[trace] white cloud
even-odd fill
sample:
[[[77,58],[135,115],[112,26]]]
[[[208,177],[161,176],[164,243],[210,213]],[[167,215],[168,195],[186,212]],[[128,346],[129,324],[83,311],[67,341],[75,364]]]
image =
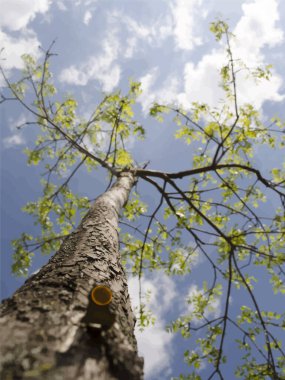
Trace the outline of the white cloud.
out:
[[[23,62],[21,58],[22,54],[31,54],[37,58],[40,56],[39,43],[36,35],[31,31],[27,30],[17,38],[12,37],[5,33],[0,30],[0,46],[4,48],[1,54],[1,66],[5,69],[10,69],[15,68],[19,69],[23,67]]]
[[[9,125],[9,129],[13,132],[18,128],[24,126],[24,125],[27,121],[27,120],[24,114],[20,114],[15,120],[11,119],[8,120]]]
[[[16,31],[26,27],[30,21],[31,21],[36,17],[37,13],[45,13],[49,8],[50,0],[1,0],[1,9],[0,28],[6,28],[12,31]]]
[[[171,354],[172,350],[172,343],[171,343],[173,336],[165,331],[165,328],[161,322],[157,322],[154,326],[147,328],[142,332],[137,331],[136,334],[138,342],[139,354],[141,356],[144,358],[144,369],[146,378],[157,378],[161,373],[165,374],[169,371]]]
[[[22,145],[26,143],[26,140],[20,130],[15,133],[16,128],[19,127],[23,126],[26,122],[26,117],[22,114],[15,120],[9,119],[8,121],[9,129],[12,133],[12,135],[7,137],[3,139],[3,142],[4,148],[9,148]]]
[[[147,291],[151,292],[150,299],[148,304],[150,309],[156,317],[156,321],[154,326],[147,328],[142,332],[136,329],[136,333],[138,344],[139,354],[144,357],[146,378],[156,376],[163,372],[164,374],[168,372],[172,354],[172,346],[171,342],[173,338],[173,334],[170,334],[165,331],[165,316],[171,309],[175,300],[176,294],[175,282],[169,277],[162,273],[159,273],[151,279],[144,280],[142,283],[142,292],[144,295]],[[129,290],[133,308],[139,306],[139,300],[138,296],[139,292],[139,285],[137,277],[129,280]]]
[[[56,2],[56,4],[59,10],[63,11],[67,11],[67,9],[68,9],[64,3],[64,1],[58,0]]]
[[[151,69],[152,70],[138,80],[142,83],[141,84],[142,94],[139,96],[138,101],[141,102],[143,109],[144,112],[147,112],[148,109],[155,100],[157,96],[153,90],[152,88],[158,76],[158,67],[155,67]]]
[[[175,284],[173,280],[162,272],[158,272],[156,275],[151,278],[142,280],[142,293],[145,294],[150,290],[150,298],[148,301],[148,306],[152,311],[158,318],[162,318],[165,313],[165,311],[171,308],[176,294]],[[139,292],[139,283],[137,278],[131,278],[129,281],[129,289],[133,307],[139,307],[139,300],[138,296]]]
[[[162,19],[148,25],[142,24],[133,19],[129,17],[124,19],[124,23],[125,22],[131,34],[135,34],[139,39],[146,40],[150,43],[161,41],[171,34],[170,18],[166,16],[162,22]]]
[[[166,78],[164,86],[162,87],[158,93],[158,101],[162,100],[163,99],[167,105],[168,104],[174,103],[177,101],[176,96],[177,93],[179,88],[179,83],[178,78],[174,75],[176,74],[172,73]]]
[[[38,47],[40,45],[37,36],[33,30],[27,28],[28,24],[39,14],[44,14],[49,10],[50,0],[0,0],[1,9],[0,28],[0,47],[3,48],[1,64],[4,69],[8,70],[14,68],[19,69],[23,67],[21,57],[24,53],[31,54],[38,58],[40,54]],[[14,32],[18,32],[17,37],[13,36],[9,34],[10,31]]]
[[[3,144],[5,148],[9,148],[25,144],[26,141],[25,141],[24,137],[20,134],[14,134],[14,135],[7,137],[3,139]]]
[[[168,37],[172,35],[173,31],[173,23],[172,19],[169,14],[165,13],[157,17],[153,17],[146,23],[137,20],[117,10],[110,13],[109,17],[109,21],[110,25],[115,25],[122,30],[122,25],[125,25],[127,35],[130,36],[127,42],[128,46],[125,48],[125,41],[123,45],[124,47],[122,50],[128,51],[124,55],[125,57],[130,58],[132,57],[131,50],[132,54],[135,50],[135,48],[139,49],[144,49],[145,44],[148,44],[148,46],[160,46],[164,40]]]
[[[75,3],[76,6],[85,5],[83,6],[88,6],[94,4],[98,2],[98,0],[77,0]],[[74,0],[70,0],[72,1]]]
[[[267,64],[264,56],[262,50],[265,46],[273,47],[281,43],[284,37],[283,31],[277,25],[279,20],[278,5],[278,0],[256,0],[248,4],[243,4],[242,8],[244,13],[234,30],[237,39],[233,45],[235,56],[245,61],[249,67]],[[256,87],[254,80],[246,77],[246,73],[243,72],[239,79],[239,97],[242,102],[251,102],[259,109],[265,100],[280,101],[285,97],[279,94],[282,84],[282,79],[273,70],[273,75],[270,81],[263,81]]]
[[[143,113],[147,114],[150,107],[154,102],[160,102],[166,104],[174,104],[178,103],[178,99],[179,90],[181,86],[179,79],[175,72],[171,73],[164,81],[164,85],[159,87],[155,86],[157,82],[158,84],[159,69],[158,67],[154,67],[145,75],[138,80],[141,82],[141,87],[143,91],[141,95],[138,97],[138,101],[142,104]]]
[[[132,36],[132,37],[127,38],[126,43],[126,47],[124,51],[124,57],[127,58],[132,58],[136,49],[138,41],[137,42],[137,38],[136,38]]]
[[[220,81],[218,69],[226,62],[224,54],[222,51],[213,50],[212,53],[204,55],[202,59],[195,66],[191,61],[185,64],[183,77],[184,81],[184,91],[178,95],[178,101],[185,107],[189,107],[193,101],[198,101],[206,103],[211,106],[215,106],[219,100],[223,97],[223,93],[221,89],[218,85],[219,81]]]
[[[177,102],[177,95],[180,86],[179,81],[175,73],[171,73],[166,79],[163,86],[155,88],[155,86],[158,81],[159,71],[159,67],[153,67],[147,74],[140,78],[141,86],[142,90],[143,90],[142,94],[138,97],[138,101],[142,104],[143,113],[147,113],[151,105],[155,102],[162,102],[166,104],[171,104]]]
[[[240,41],[239,45],[240,51],[245,50],[248,57],[248,53],[252,57],[260,54],[260,49],[265,45],[274,46],[282,42],[283,38],[283,33],[281,29],[276,26],[276,22],[279,20],[278,5],[278,0],[255,0],[250,3],[242,5],[243,14],[234,31]]]
[[[284,34],[282,30],[276,25],[279,20],[278,5],[278,0],[256,0],[248,4],[242,4],[243,15],[233,31],[237,38],[233,45],[235,55],[245,62],[250,67],[262,66],[267,63],[263,54],[262,49],[266,46],[272,47],[278,45],[283,42]],[[239,79],[239,97],[241,102],[249,102],[260,108],[265,100],[280,101],[285,98],[279,92],[282,85],[282,79],[273,70],[273,75],[270,81],[262,81],[257,87],[253,79],[248,79],[243,71]]]
[[[119,50],[119,43],[114,33],[110,33],[107,38],[103,42],[102,47],[103,53],[90,57],[87,62],[76,66],[73,65],[63,70],[60,74],[59,78],[61,81],[66,83],[84,86],[91,80],[97,80],[101,85],[103,91],[108,92],[112,91],[119,83],[121,72],[120,66],[115,62],[118,56]]]
[[[88,25],[92,18],[92,13],[88,10],[87,10],[84,15],[83,21],[85,25]]]
[[[197,45],[201,44],[202,41],[201,38],[195,35],[195,27],[198,19],[201,23],[200,17],[199,17],[202,11],[201,8],[202,0],[175,0],[171,7],[174,23],[174,28],[173,32],[176,43],[176,47],[180,49],[187,50],[191,50]]]
[[[147,75],[142,78],[146,92],[143,99],[145,109],[154,101],[161,101],[168,102],[173,99],[186,108],[190,107],[193,101],[205,102],[212,107],[219,107],[225,95],[219,85],[220,80],[219,69],[227,63],[224,46],[220,46],[205,54],[196,64],[191,61],[185,62],[182,79],[179,83],[172,78],[178,78],[182,75],[173,73],[164,83],[172,84],[171,91],[166,91],[167,86],[163,85],[160,89],[154,89],[154,69]],[[244,62],[250,68],[267,65],[262,49],[267,46],[272,47],[280,44],[283,40],[283,33],[277,24],[279,17],[277,0],[255,0],[242,5],[242,15],[233,31],[237,38],[232,41],[232,48],[234,56]],[[248,70],[241,70],[237,75],[238,101],[239,105],[249,102],[259,110],[265,101],[280,101],[285,98],[280,92],[282,84],[282,79],[275,71],[269,81],[262,80],[258,83],[248,75]],[[191,41],[191,15],[185,16],[187,10],[194,6],[192,1],[176,0],[176,7],[172,8],[177,21],[176,38],[178,47],[192,48],[195,43]],[[190,28],[188,32],[182,32],[188,28],[183,23]],[[189,18],[187,22],[182,17]],[[195,5],[201,5],[200,1]],[[184,88],[180,89],[181,84]],[[188,40],[185,35],[189,36]]]
[[[171,6],[166,8],[166,12],[158,16],[152,18],[146,22],[140,21],[121,13],[120,11],[113,11],[111,15],[113,19],[125,24],[128,32],[132,37],[136,39],[136,45],[139,39],[150,46],[158,46],[169,37],[174,37],[177,49],[190,50],[195,46],[201,44],[201,38],[196,35],[195,30],[198,24],[196,20],[200,17],[205,17],[205,11],[201,8],[202,0],[176,0],[168,4]]]
[[[211,54],[206,54],[196,66],[190,62],[185,65],[184,70],[184,91],[177,95],[178,102],[185,107],[189,107],[193,101],[197,101],[206,103],[213,107],[217,107],[224,98],[224,93],[219,86],[220,78],[218,68],[221,68],[226,62],[225,56],[223,52],[214,50]],[[252,103],[257,109],[261,108],[263,103],[268,100],[277,101],[281,101],[284,97],[279,93],[282,83],[282,79],[273,70],[273,75],[269,81],[263,80],[258,82],[249,76],[247,71],[242,71],[236,76],[237,84],[238,104]],[[256,55],[257,60],[259,57],[259,62],[249,62],[245,58],[245,62],[251,67],[255,67],[259,64],[261,66],[265,64],[260,57]],[[237,49],[233,49],[236,57],[241,57]]]
[[[18,145],[22,145],[26,142],[22,135],[18,134],[19,135],[14,135],[7,137],[6,136],[3,140],[3,143],[5,148],[9,148],[14,147]]]

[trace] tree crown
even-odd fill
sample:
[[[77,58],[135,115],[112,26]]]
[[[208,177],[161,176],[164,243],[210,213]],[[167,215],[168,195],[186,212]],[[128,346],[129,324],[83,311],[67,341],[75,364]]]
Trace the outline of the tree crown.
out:
[[[200,379],[199,370],[204,362],[210,363],[213,369],[208,378],[223,378],[223,367],[227,360],[225,348],[229,330],[239,334],[237,344],[243,356],[235,374],[243,379],[284,379],[285,355],[274,329],[284,329],[284,314],[262,308],[256,296],[254,283],[258,281],[256,273],[262,267],[261,275],[267,276],[275,294],[284,294],[285,198],[284,164],[268,170],[258,163],[259,147],[263,150],[277,151],[285,145],[284,124],[275,116],[269,123],[264,123],[258,111],[253,105],[240,103],[238,89],[240,72],[245,72],[258,80],[270,80],[270,65],[252,70],[235,58],[232,46],[233,36],[225,22],[219,20],[212,23],[210,27],[218,42],[224,39],[226,62],[219,72],[224,98],[216,109],[197,101],[187,110],[176,104],[153,104],[149,111],[150,116],[161,122],[173,116],[175,127],[174,138],[183,140],[189,147],[189,160],[184,170],[169,172],[152,168],[149,162],[137,163],[129,143],[134,139],[145,139],[150,131],[135,119],[137,97],[141,94],[140,84],[131,80],[127,94],[118,91],[105,95],[88,119],[79,117],[77,101],[69,94],[62,99],[56,89],[49,67],[53,52],[53,45],[45,52],[43,61],[39,64],[29,55],[23,56],[25,67],[19,81],[11,83],[2,69],[9,93],[2,93],[2,102],[16,98],[33,116],[33,120],[22,126],[34,125],[39,132],[34,146],[25,150],[29,165],[44,164],[43,195],[37,200],[26,205],[23,210],[34,217],[41,230],[40,236],[34,237],[26,233],[14,242],[14,273],[22,275],[28,273],[33,252],[39,250],[46,254],[57,250],[64,237],[71,233],[78,219],[90,207],[90,200],[73,192],[69,182],[84,165],[90,173],[102,167],[107,171],[107,189],[121,172],[128,171],[152,188],[156,194],[155,204],[147,205],[139,191],[134,191],[122,213],[121,254],[128,271],[141,279],[144,271],[161,270],[170,275],[188,275],[192,269],[191,261],[202,255],[210,268],[202,287],[186,299],[192,310],[169,325],[169,331],[180,331],[185,338],[198,335],[198,348],[186,351],[184,357],[193,372],[187,376],[180,375],[180,379]],[[146,327],[153,319],[142,299],[139,314],[141,328]],[[230,300],[239,293],[247,294],[247,300],[236,316]],[[212,311],[218,299],[222,304],[222,314],[214,317]],[[191,244],[186,244],[185,239],[191,240]]]

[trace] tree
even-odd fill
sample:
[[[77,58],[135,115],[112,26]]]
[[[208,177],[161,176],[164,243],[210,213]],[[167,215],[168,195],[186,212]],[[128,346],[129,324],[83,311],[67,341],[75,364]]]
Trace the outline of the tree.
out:
[[[270,80],[270,66],[253,70],[234,58],[231,43],[233,36],[223,21],[211,23],[211,29],[218,41],[225,39],[227,62],[221,69],[221,84],[226,96],[221,108],[212,109],[206,104],[194,103],[189,111],[175,105],[153,104],[149,114],[161,121],[173,114],[177,129],[174,137],[182,139],[192,147],[192,166],[182,171],[170,172],[148,169],[148,163],[136,164],[127,145],[129,138],[145,138],[145,128],[134,119],[135,101],[140,92],[140,83],[131,82],[129,91],[125,96],[119,91],[105,96],[87,121],[76,114],[77,103],[70,95],[59,101],[49,68],[52,46],[46,51],[43,62],[39,65],[31,56],[24,56],[25,68],[21,80],[11,84],[2,69],[9,93],[2,93],[2,102],[15,99],[35,117],[24,125],[35,125],[41,130],[33,149],[26,149],[29,165],[46,161],[42,197],[26,205],[24,210],[34,216],[41,229],[40,238],[25,233],[13,243],[15,249],[13,271],[18,274],[27,274],[33,251],[40,249],[44,253],[58,251],[46,266],[27,280],[12,298],[3,302],[3,336],[8,336],[3,348],[3,378],[28,378],[61,379],[64,375],[71,379],[107,378],[138,379],[142,377],[142,363],[137,354],[134,333],[134,321],[128,297],[126,278],[121,263],[141,279],[145,270],[164,270],[170,275],[184,275],[192,269],[189,264],[194,255],[203,255],[211,268],[212,279],[205,278],[203,289],[196,291],[187,301],[191,306],[191,313],[181,316],[169,326],[169,331],[180,331],[185,338],[197,335],[198,348],[185,352],[185,359],[191,369],[191,375],[180,375],[180,379],[201,379],[199,368],[205,362],[212,366],[207,379],[223,378],[227,360],[225,341],[238,333],[240,338],[234,339],[243,356],[234,374],[243,379],[284,379],[285,355],[278,335],[285,326],[285,315],[272,310],[263,310],[254,288],[256,268],[269,280],[275,293],[284,294],[285,189],[284,168],[274,166],[269,173],[255,163],[257,145],[277,150],[284,147],[284,124],[275,117],[268,126],[263,123],[257,110],[251,104],[238,104],[238,74],[244,70],[257,79]],[[91,206],[89,200],[72,192],[69,182],[84,164],[92,173],[101,167],[107,171],[109,178],[107,189]],[[113,299],[107,311],[115,321],[107,325],[94,326],[99,310],[92,314],[90,293],[96,284],[104,284],[112,290]],[[158,196],[157,203],[149,214],[134,185],[141,180],[149,184]],[[247,294],[249,302],[241,307],[238,315],[233,315],[231,297],[239,291]],[[141,328],[147,326],[151,319],[142,301],[138,317]],[[209,313],[217,298],[222,299],[223,307],[221,315],[210,318]],[[120,234],[121,256],[118,252],[118,214],[126,229]],[[264,213],[268,198],[274,202],[274,210]],[[87,211],[78,228],[73,230],[79,214]],[[183,239],[186,233],[191,237],[192,246],[185,246]],[[137,216],[141,218],[140,227],[133,223]]]

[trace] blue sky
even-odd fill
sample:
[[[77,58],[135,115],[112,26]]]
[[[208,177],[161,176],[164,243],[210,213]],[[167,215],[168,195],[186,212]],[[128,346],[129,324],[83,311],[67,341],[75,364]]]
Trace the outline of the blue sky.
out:
[[[147,150],[139,143],[133,141],[130,148],[135,151],[137,160],[150,160],[153,168],[173,170],[185,168],[186,148],[177,142],[173,144],[171,123],[167,121],[165,129],[147,118],[147,110],[154,101],[177,102],[186,107],[193,101],[202,101],[218,107],[223,95],[218,85],[218,70],[225,61],[223,46],[215,41],[209,30],[209,23],[217,17],[222,17],[229,23],[237,38],[233,46],[235,56],[245,61],[249,67],[268,63],[273,64],[273,75],[270,81],[257,85],[243,73],[240,77],[238,95],[241,103],[250,101],[261,111],[265,120],[276,114],[284,117],[285,75],[284,61],[285,55],[285,2],[280,0],[96,0],[0,0],[0,48],[4,47],[1,64],[11,78],[22,67],[20,56],[24,53],[30,53],[40,58],[41,52],[39,45],[45,48],[56,38],[54,50],[59,55],[53,59],[52,69],[55,81],[61,93],[73,93],[79,101],[81,115],[88,115],[102,92],[108,92],[118,88],[127,89],[129,77],[142,82],[143,93],[139,99],[140,118],[146,127],[149,135]],[[28,115],[19,107],[12,104],[0,105],[1,135],[1,230],[3,254],[1,258],[2,297],[8,297],[24,281],[10,276],[9,241],[24,231],[28,232],[34,228],[31,220],[19,211],[22,206],[40,194],[39,177],[41,170],[37,167],[27,167],[21,150],[33,140],[34,132],[25,129],[18,131],[15,127],[28,120]],[[157,318],[156,326],[138,335],[140,352],[145,356],[146,379],[167,379],[185,369],[181,355],[187,343],[165,332],[165,323],[175,316],[174,309],[184,311],[186,307],[182,301],[188,293],[198,292],[199,274],[187,280],[172,279],[160,274],[160,278],[151,275],[144,281],[144,289],[152,289],[150,304]],[[95,189],[93,198],[104,189],[104,175],[95,179],[82,172],[81,177],[73,182],[73,187],[83,194],[90,194],[90,188]],[[136,305],[138,285],[136,279],[130,279],[130,291]],[[262,151],[259,163],[270,167],[274,158],[268,157],[264,159]],[[33,270],[37,269],[48,258],[35,258]],[[192,264],[194,268],[202,268],[198,257]],[[214,306],[217,312],[221,306],[218,299]],[[153,201],[153,194],[147,194],[148,200]]]

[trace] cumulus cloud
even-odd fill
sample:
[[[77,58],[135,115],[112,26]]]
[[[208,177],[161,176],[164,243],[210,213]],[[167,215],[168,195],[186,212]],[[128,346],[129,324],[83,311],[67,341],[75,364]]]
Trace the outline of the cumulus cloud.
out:
[[[233,32],[238,36],[239,43],[238,44],[240,52],[245,51],[245,53],[254,59],[255,55],[260,55],[260,49],[266,45],[270,46],[274,46],[282,42],[283,38],[283,31],[275,25],[279,19],[278,6],[278,0],[255,0],[250,3],[246,3],[242,5],[243,15]]]
[[[83,21],[85,25],[88,25],[92,18],[92,13],[88,10],[87,10],[84,15]]]
[[[126,41],[126,45],[124,53],[125,58],[132,58],[135,52],[137,45],[137,38],[133,37],[128,37]]]
[[[39,44],[37,37],[34,32],[26,30],[20,37],[16,38],[8,35],[0,30],[0,46],[3,47],[3,51],[1,55],[4,58],[1,62],[1,66],[5,69],[10,69],[14,68],[19,69],[23,67],[23,62],[21,58],[22,54],[31,54],[38,58],[40,54],[40,52],[38,48]]]
[[[136,334],[138,343],[139,355],[144,358],[144,368],[146,379],[155,377],[156,379],[162,372],[166,375],[169,371],[170,361],[172,353],[171,343],[173,336],[165,331],[165,328],[161,321],[157,321],[155,325],[151,327],[147,328],[142,332],[137,331]]]
[[[256,0],[250,3],[242,5],[243,14],[233,31],[237,38],[233,40],[232,46],[234,57],[244,61],[248,67],[253,68],[266,63],[262,50],[266,45],[271,47],[281,43],[283,39],[283,34],[280,28],[276,24],[279,18],[276,0]],[[183,102],[197,100],[206,102],[215,107],[223,95],[221,90],[218,86],[219,78],[217,69],[221,67],[225,62],[225,56],[221,48],[218,50],[214,49],[210,54],[206,54],[197,65],[190,63],[185,64],[184,75],[185,93],[181,95]],[[254,80],[249,77],[247,71],[242,71],[237,75],[238,87],[238,98],[241,103],[249,102],[260,108],[266,100],[280,101],[284,98],[279,94],[282,82],[281,78],[275,72],[270,81],[262,81],[257,86]]]
[[[10,118],[8,121],[10,131],[14,132],[16,129],[21,127],[25,125],[23,124],[26,124],[27,120],[25,115],[24,114],[20,114],[17,118],[13,120],[13,119]]]
[[[214,50],[211,54],[206,54],[196,65],[191,62],[186,63],[184,67],[183,80],[184,78],[184,91],[178,95],[178,101],[185,107],[189,107],[193,101],[198,101],[206,103],[212,106],[216,106],[219,101],[223,96],[223,90],[217,85],[220,81],[218,69],[224,64],[226,63],[224,52]]]
[[[18,146],[23,145],[27,142],[26,141],[21,131],[18,131],[15,133],[16,128],[22,126],[26,123],[26,118],[22,113],[16,120],[10,119],[8,121],[9,129],[12,133],[12,135],[8,136],[7,137],[3,139],[3,144],[4,148],[9,148]]]
[[[26,143],[26,142],[23,136],[19,134],[15,134],[15,135],[10,136],[3,139],[3,142],[4,148],[9,148],[22,145]]]
[[[141,20],[139,21],[118,11],[113,11],[112,18],[118,20],[125,25],[128,32],[135,39],[137,45],[138,41],[142,41],[150,46],[159,46],[169,37],[173,37],[177,48],[184,50],[192,50],[197,45],[201,44],[202,40],[195,32],[195,28],[197,27],[199,17],[204,16],[204,12],[202,9],[202,0],[175,0],[169,3],[169,8],[165,8],[168,10],[159,16],[153,17],[145,22]],[[134,44],[134,39],[132,41]]]
[[[154,67],[145,75],[138,80],[142,83],[141,84],[142,94],[139,96],[138,101],[141,102],[141,103],[143,107],[143,111],[146,112],[151,105],[155,100],[157,98],[157,94],[153,91],[153,87],[157,79],[158,75],[158,67]]]
[[[219,107],[224,99],[224,94],[219,85],[220,80],[219,69],[227,63],[224,46],[218,46],[202,56],[196,64],[192,61],[185,62],[182,74],[174,73],[164,82],[172,85],[171,91],[165,91],[165,85],[159,88],[154,86],[154,76],[155,70],[153,69],[142,78],[146,92],[142,99],[145,109],[154,101],[176,102],[188,109],[193,101],[205,102],[212,107]],[[283,42],[283,33],[278,24],[279,17],[277,0],[256,0],[242,5],[242,15],[233,31],[236,36],[232,41],[232,47],[234,58],[244,62],[250,68],[267,65],[263,51],[264,47],[273,47]],[[240,105],[248,102],[260,109],[265,101],[280,101],[285,98],[280,92],[282,84],[282,78],[273,70],[273,75],[269,81],[262,80],[257,83],[255,79],[250,77],[247,70],[240,70],[236,77],[238,86],[238,101]],[[192,48],[194,43],[191,42],[191,33],[181,32],[188,28],[180,26],[180,30],[176,31],[177,46]],[[195,3],[184,0],[177,0],[173,9],[174,16],[184,24],[182,15],[186,12],[185,7]],[[192,25],[189,17],[187,25]],[[202,3],[198,0],[196,6]],[[179,81],[175,80],[175,76]]]
[[[2,60],[1,63],[2,67],[7,70],[14,68],[18,69],[22,67],[22,63],[21,56],[25,53],[33,55],[38,58],[40,53],[38,47],[40,44],[36,34],[32,29],[28,28],[28,24],[39,14],[44,14],[49,10],[50,0],[1,0],[0,36],[0,46],[3,51],[1,55]],[[17,32],[17,37],[9,33],[11,32]]]
[[[67,9],[68,9],[64,3],[64,0],[62,2],[61,0],[57,0],[56,4],[59,10],[63,11],[67,11]]]
[[[108,37],[104,41],[102,45],[102,53],[95,56],[91,56],[87,61],[77,66],[73,65],[61,71],[59,78],[61,81],[66,83],[84,86],[91,80],[97,80],[101,85],[103,91],[108,92],[113,90],[119,83],[121,71],[119,64],[115,63],[119,52],[119,43],[114,33],[110,33]]]
[[[142,332],[136,329],[136,333],[138,344],[139,354],[144,357],[146,378],[153,377],[162,373],[166,374],[169,370],[172,354],[172,347],[171,342],[174,336],[165,331],[165,317],[172,307],[176,296],[176,290],[174,281],[162,273],[158,273],[155,277],[143,281],[142,286],[142,293],[144,294],[148,291],[150,291],[149,307],[156,317],[155,326],[147,328]],[[138,296],[139,292],[139,285],[137,277],[129,280],[129,289],[133,307],[139,307],[139,302]]]
[[[276,25],[279,20],[278,5],[278,0],[256,0],[251,3],[242,5],[243,15],[234,30],[234,34],[238,37],[233,46],[235,52],[235,56],[246,62],[249,67],[253,67],[266,64],[265,58],[262,49],[266,46],[273,47],[278,45],[283,41],[284,37],[283,31]],[[242,73],[239,80],[239,96],[241,101],[253,103],[257,108],[261,107],[264,101],[268,100],[275,101],[280,101],[285,98],[279,93],[282,83],[282,79],[273,70],[273,75],[270,81],[262,81],[257,88],[252,78],[248,79],[245,73]],[[249,87],[252,91],[247,91]]]
[[[85,5],[83,6],[88,6],[94,4],[98,2],[98,0],[76,0],[75,3],[76,6]]]
[[[173,32],[173,21],[171,16],[167,11],[155,17],[155,12],[151,14],[147,21],[140,19],[136,19],[118,10],[113,10],[109,15],[109,23],[110,27],[117,27],[121,32],[126,33],[127,37],[123,39],[121,46],[123,47],[120,52],[124,57],[129,59],[133,57],[134,53],[139,50],[144,52],[146,48],[161,46],[167,37],[171,36]]]
[[[175,73],[171,73],[166,79],[163,86],[158,86],[159,72],[159,68],[154,66],[149,72],[139,79],[141,83],[142,93],[137,100],[141,103],[144,114],[145,113],[146,115],[150,107],[154,102],[160,102],[168,104],[177,103],[177,95],[179,91],[180,85],[178,78]]]
[[[197,24],[198,19],[200,19],[202,0],[175,0],[175,2],[171,5],[171,9],[173,18],[173,33],[177,48],[185,50],[191,50],[197,45],[201,44],[202,40],[200,36],[195,35],[195,27]]]
[[[50,0],[1,0],[1,9],[0,28],[6,28],[12,31],[16,31],[26,27],[28,23],[34,19],[38,13],[46,13],[49,7]]]
[[[167,37],[171,34],[172,28],[171,21],[170,17],[166,15],[166,16],[148,24],[136,21],[136,20],[130,17],[124,17],[122,20],[126,26],[131,35],[135,35],[139,39],[146,41],[150,44],[154,44],[160,43]],[[123,16],[118,12],[114,12],[113,15],[119,19]]]

